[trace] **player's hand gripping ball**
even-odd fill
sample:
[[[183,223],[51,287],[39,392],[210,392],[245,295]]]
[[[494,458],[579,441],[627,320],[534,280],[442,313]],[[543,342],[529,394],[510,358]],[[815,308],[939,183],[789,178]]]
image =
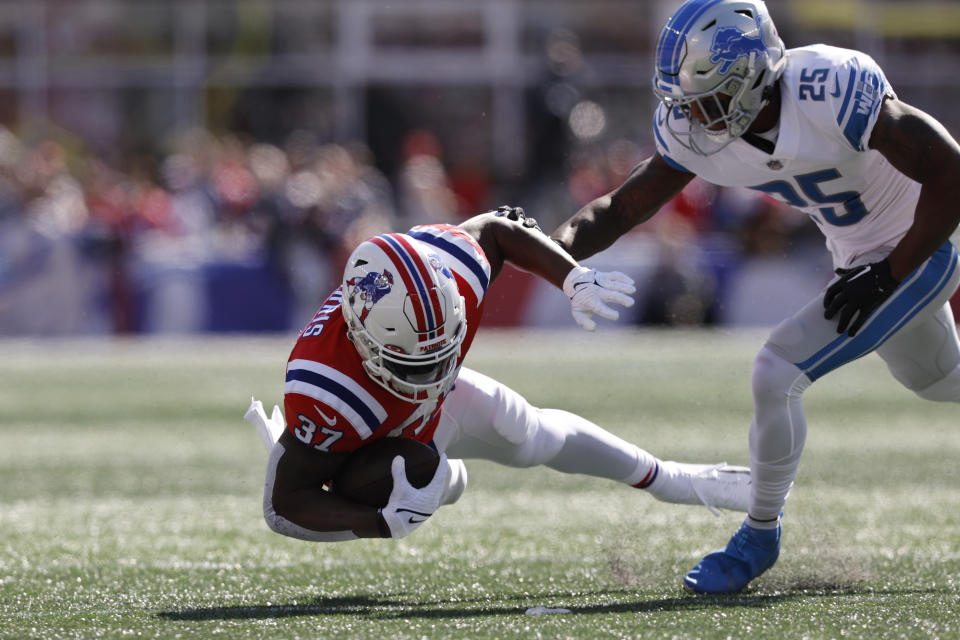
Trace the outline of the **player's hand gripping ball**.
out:
[[[398,454],[404,458],[407,481],[414,487],[421,488],[427,485],[435,475],[440,458],[438,453],[430,446],[412,439],[397,437],[383,437],[361,447],[349,455],[341,468],[332,480],[331,489],[333,493],[350,501],[381,509],[388,503],[393,486],[391,463]]]

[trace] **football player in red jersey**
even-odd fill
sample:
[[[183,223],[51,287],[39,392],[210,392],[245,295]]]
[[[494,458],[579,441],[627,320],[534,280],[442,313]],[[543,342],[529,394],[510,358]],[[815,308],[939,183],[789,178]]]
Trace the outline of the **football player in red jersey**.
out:
[[[258,401],[253,402],[245,417],[258,428],[270,453],[264,493],[264,516],[271,529],[284,535],[311,541],[342,541],[365,537],[404,537],[422,524],[440,505],[456,502],[467,484],[463,458],[481,458],[516,467],[544,465],[562,472],[599,476],[644,489],[663,501],[744,510],[750,493],[747,468],[665,462],[576,415],[560,410],[534,408],[517,391],[461,365],[478,327],[487,288],[507,261],[556,285],[569,296],[574,319],[589,331],[595,328],[593,313],[612,320],[619,315],[609,304],[632,305],[633,282],[625,274],[600,272],[580,266],[517,208],[502,207],[459,224],[416,226],[405,234],[385,233],[361,243],[349,257],[341,285],[325,302],[301,334],[288,360],[284,397],[285,421],[278,408],[269,419]],[[387,506],[378,509],[349,501],[323,488],[353,450],[383,436],[411,438],[433,446],[441,455],[437,472],[429,485],[417,490],[406,481],[401,457],[392,466],[394,485]]]

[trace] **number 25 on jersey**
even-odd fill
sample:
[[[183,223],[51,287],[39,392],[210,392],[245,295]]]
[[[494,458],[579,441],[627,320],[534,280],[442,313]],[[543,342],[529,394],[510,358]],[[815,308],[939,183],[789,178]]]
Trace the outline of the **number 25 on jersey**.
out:
[[[835,206],[820,207],[819,211],[825,222],[835,226],[847,226],[857,223],[867,215],[867,210],[860,198],[860,194],[854,191],[845,191],[826,195],[820,187],[821,183],[832,181],[842,177],[837,169],[833,168],[792,177],[792,181],[778,180],[755,186],[749,188],[764,192],[795,207],[804,208],[828,204],[843,205],[843,212],[838,212]]]

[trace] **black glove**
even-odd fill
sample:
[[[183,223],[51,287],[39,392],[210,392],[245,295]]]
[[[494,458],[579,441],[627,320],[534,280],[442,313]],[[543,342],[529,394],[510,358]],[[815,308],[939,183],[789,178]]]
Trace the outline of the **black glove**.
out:
[[[505,205],[500,207],[496,210],[495,215],[506,218],[510,220],[519,222],[525,227],[532,228],[542,232],[536,220],[525,215],[524,210],[520,207],[514,207]]]
[[[849,325],[848,335],[852,337],[856,334],[869,315],[891,295],[899,283],[892,277],[888,260],[881,261],[848,269],[838,269],[837,273],[842,277],[827,289],[824,299],[825,319],[832,319],[839,311],[838,333],[843,333]]]

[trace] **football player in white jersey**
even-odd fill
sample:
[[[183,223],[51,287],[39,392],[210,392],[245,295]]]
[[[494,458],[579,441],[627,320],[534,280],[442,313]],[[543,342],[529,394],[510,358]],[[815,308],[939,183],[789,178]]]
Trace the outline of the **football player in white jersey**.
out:
[[[563,410],[535,408],[513,389],[462,365],[480,322],[486,290],[506,261],[554,283],[569,296],[574,319],[589,331],[595,328],[594,314],[614,320],[618,312],[608,304],[632,305],[633,281],[623,274],[599,272],[580,266],[546,237],[518,208],[502,207],[498,212],[479,215],[458,226],[437,224],[415,227],[406,233],[381,234],[361,243],[349,257],[341,287],[334,291],[299,336],[287,363],[283,413],[277,406],[269,418],[255,399],[245,417],[257,427],[270,454],[264,492],[264,516],[271,529],[281,534],[310,541],[333,542],[366,537],[402,538],[423,524],[440,505],[456,502],[467,484],[463,458],[481,458],[516,467],[544,465],[559,471],[606,478],[649,491],[658,500],[745,511],[749,493],[750,471],[744,467],[665,462],[583,418]],[[387,505],[377,510],[324,489],[352,452],[369,442],[388,437],[411,438],[433,447],[441,454],[437,472],[430,483],[419,490],[407,482],[401,457],[393,460],[393,489]]]
[[[817,297],[775,328],[753,362],[752,383],[755,411],[749,434],[752,492],[748,516],[725,549],[705,556],[683,579],[686,590],[698,593],[736,593],[775,562],[780,550],[780,515],[798,467],[807,428],[800,395],[816,380],[844,364],[876,350],[896,380],[924,399],[960,402],[960,346],[948,301],[958,285],[957,252],[948,240],[960,220],[960,146],[935,118],[899,100],[878,65],[865,53],[821,45],[786,50],[763,2],[756,0],[689,0],[677,9],[661,31],[656,50],[653,90],[660,102],[653,123],[657,152],[640,164],[622,186],[586,205],[551,235],[578,260],[594,254],[655,213],[696,176],[718,185],[757,189],[810,215],[825,235],[838,276]]]

